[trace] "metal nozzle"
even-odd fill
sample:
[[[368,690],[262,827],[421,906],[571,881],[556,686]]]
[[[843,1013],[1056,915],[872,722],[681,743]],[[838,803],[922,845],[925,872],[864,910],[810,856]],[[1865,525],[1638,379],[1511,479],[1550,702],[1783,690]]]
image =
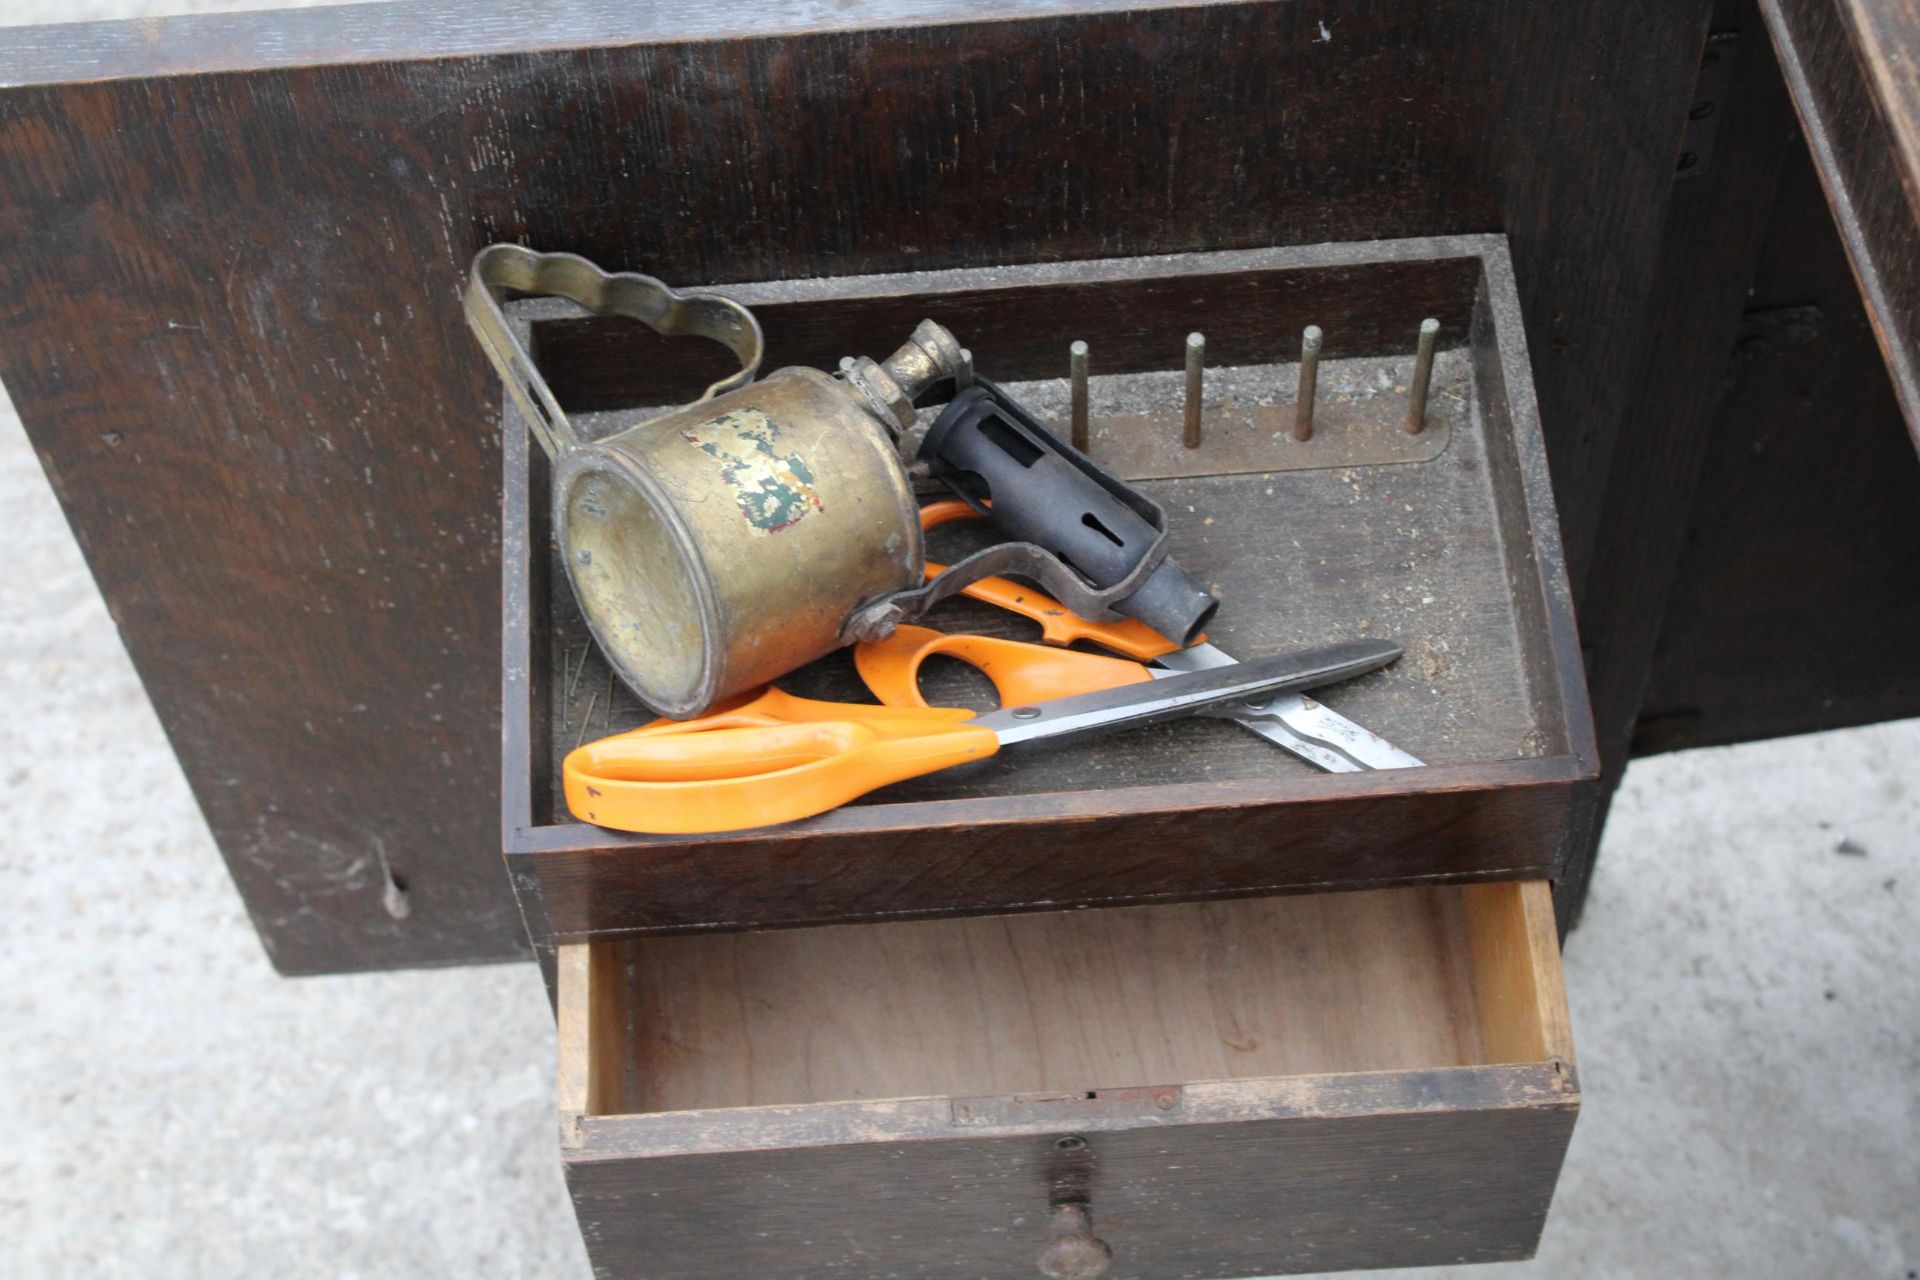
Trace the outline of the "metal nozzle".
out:
[[[883,362],[883,368],[910,397],[916,397],[935,382],[957,375],[965,364],[965,353],[954,335],[943,326],[928,318],[920,322],[908,341]]]
[[[929,319],[919,323],[909,340],[882,363],[863,357],[856,360],[846,379],[863,396],[879,418],[897,432],[912,427],[915,417],[913,401],[935,382],[958,375],[967,365],[966,355],[955,336],[943,326]]]

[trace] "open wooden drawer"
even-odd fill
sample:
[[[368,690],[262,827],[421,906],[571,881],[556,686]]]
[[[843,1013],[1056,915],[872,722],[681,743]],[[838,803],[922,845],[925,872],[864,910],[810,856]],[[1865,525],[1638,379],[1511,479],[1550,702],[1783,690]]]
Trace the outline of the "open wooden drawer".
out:
[[[1084,1205],[1119,1278],[1223,1277],[1527,1257],[1540,1232],[1579,1103],[1548,884],[1530,881],[717,935],[649,937],[561,946],[558,959],[561,1143],[581,1228],[600,1275],[664,1277],[809,1276],[965,1277],[1035,1275],[1052,1227],[1074,1227]],[[1053,1245],[1055,1264],[1089,1257],[1085,1240]]]
[[[559,778],[569,749],[653,718],[615,679],[588,635],[549,534],[550,470],[510,406],[503,423],[503,849],[536,949],[619,936],[1115,906],[1304,890],[1357,890],[1428,880],[1552,879],[1592,805],[1597,759],[1507,247],[1499,236],[1463,236],[727,286],[756,309],[768,334],[768,363],[830,367],[845,352],[890,349],[926,315],[967,336],[983,374],[1006,381],[1042,417],[1064,405],[1066,339],[1084,336],[1094,350],[1094,452],[1172,512],[1175,555],[1227,602],[1209,629],[1213,643],[1242,658],[1369,636],[1407,646],[1393,668],[1327,691],[1328,704],[1429,762],[1423,769],[1325,775],[1233,724],[1184,720],[886,787],[832,812],[782,826],[699,836],[630,835],[582,823],[565,810]],[[697,391],[709,375],[666,339],[576,316],[566,303],[533,299],[508,304],[556,391],[588,435],[621,428]],[[1287,430],[1299,370],[1274,355],[1310,321],[1326,327],[1319,377],[1326,419],[1305,444]],[[1206,444],[1188,451],[1181,443],[1185,333],[1204,327],[1215,355]],[[1416,326],[1429,314],[1443,325],[1428,428],[1408,436],[1404,393]],[[805,697],[871,701],[845,650],[781,678],[779,687]],[[1037,639],[1033,624],[988,606],[953,599],[927,621],[944,630]],[[921,688],[935,704],[974,705],[966,686],[930,670]],[[948,527],[932,539],[941,558],[964,554],[966,531]]]

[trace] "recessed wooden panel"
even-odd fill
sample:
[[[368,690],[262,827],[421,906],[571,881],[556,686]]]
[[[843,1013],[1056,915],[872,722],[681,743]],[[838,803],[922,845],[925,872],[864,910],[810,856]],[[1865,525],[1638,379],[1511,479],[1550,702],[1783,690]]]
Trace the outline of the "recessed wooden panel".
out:
[[[1920,714],[1920,667],[1913,662],[1915,624],[1920,609],[1920,466],[1865,305],[1857,291],[1808,149],[1797,142],[1787,158],[1737,343],[1725,368],[1726,393],[1716,415],[1633,746],[1644,753],[1806,732]]]

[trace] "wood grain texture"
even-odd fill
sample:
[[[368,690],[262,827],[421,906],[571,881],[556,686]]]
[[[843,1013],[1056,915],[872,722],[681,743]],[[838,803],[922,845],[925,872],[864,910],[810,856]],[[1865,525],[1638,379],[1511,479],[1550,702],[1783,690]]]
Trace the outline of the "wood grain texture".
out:
[[[613,0],[573,0],[560,7],[523,0],[498,0],[480,5],[434,0],[405,3],[361,3],[310,10],[250,12],[8,28],[8,41],[0,50],[0,86],[266,70],[561,51],[587,47],[701,42],[750,36],[826,32],[908,24],[928,25],[1055,14],[1120,13],[1141,7],[1138,0],[833,0],[762,0],[748,7],[721,0],[683,0],[670,6],[621,4]],[[1211,0],[1169,0],[1156,8],[1207,2]]]
[[[1599,796],[1606,803],[1626,770],[1677,567],[1683,556],[1699,478],[1709,454],[1716,413],[1727,386],[1723,375],[1771,220],[1776,179],[1798,129],[1756,5],[1727,3],[1703,58],[1732,60],[1723,100],[1710,102],[1717,129],[1711,165],[1704,174],[1676,184],[1662,242],[1658,281],[1646,324],[1651,354],[1635,377],[1606,491],[1598,537],[1608,552],[1588,572],[1581,613],[1602,769]],[[1560,894],[1561,916],[1571,923],[1580,913],[1600,830],[1596,822],[1592,837],[1573,843]],[[1708,519],[1741,519],[1734,509],[1700,513]]]
[[[1383,1074],[1378,1108],[1329,1117],[1290,1117],[1281,1098],[1253,1097],[1260,1118],[1088,1133],[1090,1200],[1096,1231],[1115,1251],[1117,1276],[1213,1278],[1526,1258],[1535,1250],[1575,1116],[1574,1098],[1553,1089],[1560,1077],[1548,1066]],[[876,1132],[852,1144],[798,1149],[783,1147],[646,1161],[591,1157],[591,1146],[611,1124],[585,1123],[587,1151],[569,1155],[567,1181],[596,1274],[603,1277],[843,1276],[954,1280],[1032,1274],[1056,1177],[1053,1145],[1062,1132],[897,1143]],[[1491,1097],[1491,1088],[1521,1078],[1527,1083],[1521,1097]]]
[[[743,838],[653,839],[641,845],[561,834],[573,847],[530,848],[511,857],[520,891],[536,900],[556,939],[985,912],[1351,888],[1432,878],[1512,877],[1549,874],[1567,820],[1573,776],[1518,767],[1508,770],[1446,770],[1418,794],[1349,778],[1266,786],[1134,788],[1122,793],[854,807],[785,831]]]
[[[1471,950],[1471,970],[1483,1059],[1492,1062],[1547,1060],[1573,1063],[1572,1039],[1553,903],[1542,885],[1522,885],[1519,892],[1507,892],[1495,884],[1463,888],[1464,935]]]
[[[1464,1065],[1484,1060],[1459,890],[1339,894],[1099,911],[641,940],[627,945],[636,1094],[600,1102],[613,1112],[690,1110],[902,1097],[1059,1093],[1206,1080]]]
[[[1920,446],[1920,66],[1920,11],[1908,0],[1760,0],[1791,93],[1912,438]]]
[[[1920,672],[1912,661],[1914,619],[1920,612],[1920,466],[1808,150],[1797,141],[1788,154],[1710,439],[1633,748],[1643,753],[1813,731],[1920,714]]]
[[[555,1008],[558,1069],[556,1088],[557,1106],[563,1117],[581,1115],[589,1110],[594,1093],[594,1045],[591,1028],[596,1020],[625,1026],[626,1018],[620,1009],[595,1008],[600,986],[596,954],[586,945],[562,948],[555,957],[552,990]]]
[[[1497,79],[1505,130],[1484,135],[1516,266],[1571,582],[1583,609],[1587,570],[1602,551],[1598,532],[1616,441],[1627,411],[1631,382],[1642,361],[1654,353],[1640,329],[1655,287],[1660,238],[1710,8],[1707,0],[1647,4],[1567,3],[1522,6],[1501,16],[1505,29],[1484,34],[1509,60]]]
[[[1070,1095],[1146,1084],[1572,1060],[1550,888],[1544,880],[1392,889],[1306,897],[562,945],[561,1080],[564,1110],[587,1115],[722,1110],[929,1096]]]
[[[507,237],[703,284],[1511,228],[1568,527],[1587,528],[1630,348],[1693,59],[1671,4],[1343,3],[1320,12],[1270,0],[1120,10],[1110,3],[862,4],[834,11],[796,2],[769,6],[574,4],[555,16],[531,4],[409,5],[13,32],[0,59],[0,361],[4,377],[277,966],[301,973],[512,955],[521,947],[491,837],[492,672],[497,634],[494,397],[457,316],[458,279],[474,248]],[[403,923],[382,912],[382,858],[410,885],[412,913]]]
[[[625,1057],[625,1076],[584,1114],[562,1117],[568,1181],[600,1275],[1021,1275],[1043,1241],[1045,1206],[1064,1193],[1087,1199],[1122,1276],[1220,1276],[1526,1256],[1537,1238],[1579,1099],[1570,1062],[1534,1057],[1498,1066],[1503,1050],[1566,1046],[1563,1013],[1510,992],[1558,990],[1558,957],[1545,883],[1386,891],[1299,899],[562,947],[563,1010],[578,1007],[577,974],[626,976],[628,1003],[590,1027],[594,1055]],[[1481,1012],[1492,1011],[1503,1045],[1485,1039]],[[611,1113],[613,1107],[690,1106],[693,1110]],[[1027,1090],[998,1096],[955,1095],[976,1088]]]
[[[1913,0],[1844,0],[1839,6],[1860,57],[1861,71],[1888,126],[1894,149],[1892,158],[1897,165],[1910,202],[1920,209],[1920,5]]]
[[[528,918],[550,928],[535,944],[637,931],[744,927],[1344,887],[1441,876],[1552,875],[1594,754],[1515,296],[1497,237],[1267,251],[1234,264],[1265,282],[1269,308],[1306,294],[1337,260],[1359,306],[1386,314],[1395,280],[1420,293],[1436,275],[1470,291],[1462,303],[1474,368],[1467,418],[1433,462],[1147,484],[1171,511],[1207,514],[1176,523],[1175,554],[1230,602],[1210,630],[1227,651],[1250,656],[1358,634],[1393,635],[1409,653],[1389,672],[1327,691],[1330,704],[1434,762],[1428,770],[1364,777],[1319,775],[1234,725],[1190,722],[1115,736],[981,770],[949,772],[886,789],[838,811],[778,829],[697,837],[632,837],[576,823],[559,807],[553,780],[572,745],[651,718],[610,676],[541,537],[525,530],[521,515],[544,490],[543,461],[512,418],[507,429],[507,616],[523,621],[506,638],[507,846]],[[809,292],[830,319],[842,314],[843,296],[893,298],[902,326],[923,297],[969,296],[964,277],[924,295],[856,281],[826,282]],[[809,697],[865,702],[868,697],[843,653],[788,676],[781,687]],[[1012,270],[999,286],[1060,317],[1086,296],[1073,278],[1115,270],[1085,262],[1055,284],[1068,298],[1052,301]],[[1030,625],[984,606],[942,607],[937,626],[1027,637]],[[1128,260],[1143,279],[1223,266],[1217,259]],[[955,671],[922,681],[933,701],[964,702],[972,691]],[[1162,319],[1148,306],[1104,321],[1115,331]],[[806,333],[817,329],[797,300],[785,317]],[[1464,252],[1481,265],[1465,276],[1450,264]],[[566,349],[554,324],[546,345]]]

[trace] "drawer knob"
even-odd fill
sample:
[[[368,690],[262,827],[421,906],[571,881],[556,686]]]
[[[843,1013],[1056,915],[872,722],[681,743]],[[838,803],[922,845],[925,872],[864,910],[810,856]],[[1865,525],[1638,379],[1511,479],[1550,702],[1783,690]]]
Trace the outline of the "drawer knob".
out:
[[[1092,1234],[1090,1214],[1086,1205],[1079,1203],[1062,1203],[1054,1206],[1048,1227],[1049,1239],[1037,1258],[1040,1272],[1052,1280],[1089,1280],[1104,1275],[1111,1265],[1112,1252],[1105,1242]]]

